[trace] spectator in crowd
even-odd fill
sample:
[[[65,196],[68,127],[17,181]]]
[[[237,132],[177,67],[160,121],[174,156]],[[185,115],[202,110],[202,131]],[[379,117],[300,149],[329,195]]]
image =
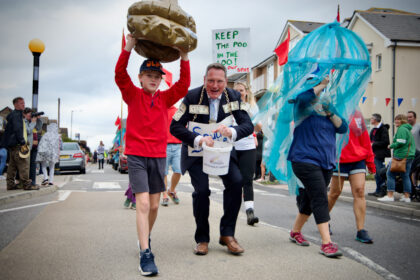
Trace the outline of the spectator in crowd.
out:
[[[181,160],[181,141],[170,133],[170,122],[168,121],[168,125],[167,134],[168,132],[166,155],[167,153],[166,162],[166,166],[164,182],[165,182],[165,190],[163,193],[162,206],[168,206],[169,199],[168,195],[175,204],[179,204],[179,199],[175,190],[176,187],[181,177],[181,166],[180,168]],[[168,120],[173,120],[172,119],[177,110],[176,106],[171,106],[168,110]],[[171,184],[168,190],[168,181],[167,179],[170,165],[172,168],[173,173],[171,177]]]
[[[93,163],[96,164],[97,162],[97,158],[98,154],[96,149],[93,154]]]
[[[368,244],[374,243],[372,239],[365,228],[366,205],[365,194],[365,182],[366,166],[373,175],[376,171],[374,161],[374,156],[368,132],[361,111],[356,111],[351,120],[349,127],[349,137],[347,145],[343,148],[340,157],[340,161],[334,171],[328,195],[328,205],[330,213],[343,189],[345,179],[349,180],[353,197],[353,209],[355,217],[357,231],[355,240]]]
[[[417,185],[418,172],[420,172],[420,160],[420,123],[416,123],[416,113],[413,111],[408,111],[407,116],[408,123],[412,126],[412,130],[411,131],[413,135],[416,146],[416,152],[415,157],[412,164],[410,172],[411,176],[411,179],[414,186],[418,186]]]
[[[387,173],[387,195],[381,198],[378,198],[379,201],[386,202],[394,201],[395,181],[397,173],[401,175],[403,183],[403,188],[404,196],[400,198],[400,201],[409,203],[411,201],[410,197],[411,189],[411,181],[409,176],[411,168],[412,163],[415,155],[416,148],[413,135],[411,133],[412,126],[407,123],[407,115],[400,114],[395,117],[394,121],[397,131],[394,137],[393,142],[388,148],[395,150],[393,152],[393,158],[388,166]],[[392,162],[396,159],[402,159],[406,158],[406,171],[402,173],[403,172],[392,172],[391,170]]]
[[[100,143],[97,149],[97,155],[98,165],[98,169],[103,169],[104,167],[104,155],[105,151],[103,142],[101,140]]]
[[[411,132],[414,138],[415,143],[416,147],[416,150],[420,152],[420,123],[416,123],[416,113],[413,111],[408,111],[407,115],[407,119],[408,123],[409,124],[413,127],[412,128]]]
[[[17,97],[13,100],[14,110],[6,116],[7,122],[5,132],[3,135],[2,146],[8,148],[9,156],[9,163],[7,173],[7,190],[14,190],[18,188],[15,183],[16,172],[19,171],[19,181],[24,190],[38,190],[39,186],[32,186],[29,177],[29,156],[30,150],[29,150],[26,124],[23,115],[23,111],[25,108],[25,100],[21,97]]]
[[[1,140],[3,136],[4,132],[4,127],[5,129],[6,124],[5,120],[0,115],[0,180],[5,180],[6,178],[3,174],[4,170],[6,166],[7,156],[7,147],[3,146],[3,144]]]
[[[381,191],[382,186],[385,182],[384,181],[379,174],[381,169],[385,167],[384,161],[386,157],[390,157],[391,155],[388,145],[390,144],[388,131],[390,126],[382,123],[382,118],[380,114],[374,113],[371,118],[370,122],[373,128],[370,132],[370,140],[372,144],[372,149],[375,156],[374,160],[376,172],[375,176],[376,186],[376,190],[367,195],[372,195],[377,197],[381,197],[386,194]]]
[[[37,132],[42,130],[43,123],[40,116],[32,117],[32,109],[28,107],[24,109],[23,114],[24,115],[27,132],[27,135],[30,152],[30,160],[29,177],[31,180],[31,185],[36,187],[36,161],[38,141],[38,136]]]
[[[328,205],[327,188],[330,182],[333,171],[335,167],[336,143],[336,133],[344,134],[347,130],[347,124],[342,118],[333,112],[331,106],[325,106],[319,103],[318,99],[322,91],[329,82],[328,76],[319,84],[313,88],[299,94],[296,99],[294,112],[296,116],[302,115],[305,117],[301,123],[295,127],[293,139],[288,155],[288,159],[291,163],[293,171],[296,176],[302,183],[304,188],[299,188],[299,193],[296,199],[299,212],[297,216],[289,237],[290,240],[301,246],[308,246],[309,243],[300,232],[313,211],[314,216],[322,241],[321,249],[320,253],[328,257],[337,257],[343,255],[336,244],[331,241],[328,223],[330,219]],[[308,116],[304,112],[311,112]]]
[[[252,226],[260,221],[254,214],[254,200],[253,181],[256,159],[256,149],[257,141],[255,131],[249,135],[239,140],[234,143],[235,149],[237,153],[239,169],[240,169],[243,180],[243,197],[247,218],[247,224]],[[252,92],[249,86],[246,82],[235,82],[234,86],[234,90],[238,91],[241,95],[242,104],[250,117],[251,118],[257,114],[259,110]],[[262,126],[258,123],[253,129],[260,131]]]
[[[47,126],[47,132],[43,136],[40,141],[38,148],[38,153],[35,161],[41,162],[41,166],[43,173],[44,179],[41,185],[53,185],[54,173],[54,167],[57,162],[59,162],[60,148],[60,143],[58,131],[58,127],[56,123],[52,123]],[[49,175],[47,172],[47,166],[49,170]]]

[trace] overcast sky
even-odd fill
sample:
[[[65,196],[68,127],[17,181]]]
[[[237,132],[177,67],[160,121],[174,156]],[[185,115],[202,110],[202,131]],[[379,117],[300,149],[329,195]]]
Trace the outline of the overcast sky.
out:
[[[45,43],[46,48],[40,59],[39,90],[38,110],[45,112],[50,119],[58,119],[57,100],[61,98],[61,127],[67,127],[70,133],[71,111],[74,110],[72,130],[73,134],[80,133],[81,138],[88,141],[88,146],[95,149],[101,139],[108,148],[115,134],[114,123],[121,110],[121,95],[114,81],[114,68],[121,49],[122,28],[127,33],[126,22],[127,8],[136,1],[120,0],[69,0],[65,1],[49,0],[0,0],[0,98],[0,109],[8,106],[13,108],[12,99],[17,96],[25,98],[27,107],[32,107],[32,91],[33,57],[28,48],[29,41],[34,38],[39,38]],[[354,10],[363,10],[373,7],[393,8],[420,13],[420,0],[355,0],[351,1],[321,0],[296,0],[292,1],[274,0],[178,0],[179,5],[195,19],[197,27],[198,46],[190,55],[192,74],[191,88],[202,85],[205,67],[212,62],[211,30],[216,29],[240,27],[249,27],[251,31],[250,45],[251,49],[250,66],[254,66],[271,55],[278,39],[288,19],[306,21],[331,22],[335,19],[339,3],[341,19],[352,16]],[[134,82],[138,86],[137,74],[139,66],[144,59],[133,51],[129,65],[128,71]],[[163,65],[174,74],[174,81],[179,78],[179,61]],[[127,117],[127,110],[125,106],[123,116]]]

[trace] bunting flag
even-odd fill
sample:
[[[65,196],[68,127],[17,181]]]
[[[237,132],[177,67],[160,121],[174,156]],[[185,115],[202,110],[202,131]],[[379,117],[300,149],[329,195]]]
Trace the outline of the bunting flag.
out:
[[[122,46],[121,50],[123,50],[125,48],[126,44],[124,32],[124,28],[122,34]]]
[[[418,98],[411,98],[412,106],[414,109],[416,104],[417,99]]]
[[[388,106],[391,100],[391,98],[385,98],[386,104],[386,106]]]
[[[403,100],[403,98],[398,98],[397,103],[398,101],[398,106],[399,108]]]
[[[373,97],[373,105],[375,106],[378,100],[378,98],[377,97]]]
[[[121,120],[119,116],[118,116],[115,122],[115,126],[119,126],[121,124]]]
[[[289,46],[290,38],[290,31],[288,28],[288,34],[286,40],[279,45],[274,51],[276,54],[278,58],[278,62],[280,66],[281,66],[287,63],[288,59]]]
[[[163,68],[161,69],[164,71],[165,75],[163,77],[164,80],[168,86],[169,87],[173,86],[172,85],[172,73],[169,71]]]
[[[368,97],[364,97],[363,95],[362,100],[362,104],[364,104],[367,98]]]
[[[340,22],[340,8],[338,4],[337,11],[337,17],[336,18],[337,22],[341,23]]]

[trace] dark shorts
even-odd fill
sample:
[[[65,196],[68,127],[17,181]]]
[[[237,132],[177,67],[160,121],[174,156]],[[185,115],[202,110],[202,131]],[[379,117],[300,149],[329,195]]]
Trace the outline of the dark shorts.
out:
[[[340,175],[338,172],[338,164],[337,166],[334,170],[333,172],[333,176],[348,177],[351,175],[359,173],[366,173],[366,166],[365,159],[361,161],[350,163],[340,163],[339,165],[340,171]]]
[[[159,193],[165,191],[164,176],[165,169],[166,163],[166,158],[156,158],[144,157],[132,155],[127,155],[128,170],[129,176],[129,181],[131,185],[133,193],[139,193],[148,192],[151,194]]]

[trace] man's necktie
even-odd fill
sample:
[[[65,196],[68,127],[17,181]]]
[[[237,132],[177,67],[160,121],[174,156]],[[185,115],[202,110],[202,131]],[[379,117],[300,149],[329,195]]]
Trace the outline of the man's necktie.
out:
[[[215,121],[217,121],[216,106],[215,101],[211,100],[210,103],[210,120],[217,122]]]

